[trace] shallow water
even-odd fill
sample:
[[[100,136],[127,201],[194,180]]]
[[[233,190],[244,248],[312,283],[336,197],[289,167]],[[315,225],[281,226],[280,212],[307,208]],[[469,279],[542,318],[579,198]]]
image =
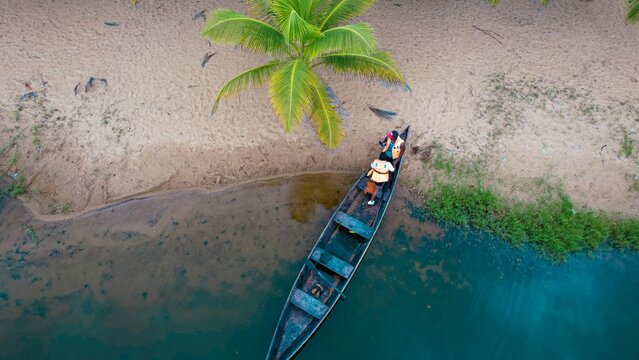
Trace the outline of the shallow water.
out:
[[[353,175],[324,174],[277,180],[235,188],[222,193],[184,192],[152,196],[90,212],[72,220],[49,223],[33,220],[18,202],[0,199],[0,342],[0,358],[174,358],[257,359],[264,357],[284,302],[301,264],[336,205],[355,179]],[[591,256],[574,257],[564,264],[551,264],[528,249],[515,249],[496,239],[459,229],[441,230],[422,219],[408,195],[399,190],[365,260],[342,301],[302,352],[299,359],[349,358],[392,359],[487,358],[639,358],[639,344],[635,341],[639,323],[639,255],[604,249]]]

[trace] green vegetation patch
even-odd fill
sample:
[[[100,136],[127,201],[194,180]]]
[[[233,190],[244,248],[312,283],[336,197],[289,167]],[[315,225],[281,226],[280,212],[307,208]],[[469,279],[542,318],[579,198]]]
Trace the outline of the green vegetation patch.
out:
[[[43,126],[45,126],[42,124],[37,124],[32,126],[31,130],[32,136],[32,143],[37,147],[39,147],[41,143],[40,138],[41,131]]]
[[[630,135],[627,130],[624,130],[624,135],[622,145],[622,153],[626,156],[624,157],[629,157],[632,155],[634,147],[634,140]]]
[[[475,166],[466,166],[437,155],[433,164],[435,172],[443,172],[445,176],[441,178],[435,177],[425,202],[427,213],[434,221],[482,230],[502,238],[515,245],[529,243],[553,260],[562,261],[572,252],[591,251],[604,244],[619,248],[639,250],[639,219],[622,218],[586,210],[577,210],[571,199],[559,189],[543,182],[539,184],[543,191],[529,203],[511,201],[498,195],[494,190],[482,184],[482,176]]]
[[[13,114],[14,121],[18,122],[19,121],[21,120],[21,116],[23,109],[24,111],[24,107],[22,104],[18,104],[15,108]]]
[[[63,214],[68,214],[72,209],[72,204],[69,202],[64,202],[66,203],[62,204],[60,211]]]
[[[15,198],[20,195],[26,194],[26,184],[25,186],[26,178],[22,175],[18,175],[14,181],[10,184],[4,187],[1,192],[11,197],[11,198]]]
[[[491,127],[488,137],[489,141],[496,142],[500,137],[513,134],[517,130],[523,128],[528,122],[535,121],[536,116],[550,117],[568,124],[576,123],[591,124],[612,123],[629,124],[639,117],[639,99],[622,99],[610,98],[603,102],[597,99],[589,88],[578,85],[580,74],[574,73],[572,77],[553,79],[542,77],[523,76],[523,78],[512,77],[502,73],[493,73],[487,77],[484,83],[485,89],[479,96],[475,113],[477,118],[488,123]],[[570,131],[580,131],[578,125]]]
[[[552,259],[563,260],[570,252],[591,251],[605,243],[618,247],[639,250],[639,220],[631,219],[614,219],[602,214],[596,214],[591,211],[577,211],[569,197],[560,192],[527,204],[510,202],[498,196],[490,189],[479,186],[439,182],[433,185],[425,204],[430,215],[435,220],[473,228],[489,232],[507,240],[513,244],[518,245],[527,242],[532,244]]]
[[[639,192],[639,176],[637,175],[626,174],[626,179],[630,181],[629,191],[632,192]]]
[[[487,78],[487,92],[478,103],[477,115],[495,127],[490,136],[495,138],[521,127],[524,122],[524,111],[529,110],[540,110],[546,113],[554,113],[558,116],[563,116],[564,108],[571,107],[580,107],[584,116],[594,123],[599,116],[600,108],[595,104],[590,103],[591,95],[588,90],[575,88],[561,81],[553,81],[542,78],[513,80],[502,73],[495,73]]]

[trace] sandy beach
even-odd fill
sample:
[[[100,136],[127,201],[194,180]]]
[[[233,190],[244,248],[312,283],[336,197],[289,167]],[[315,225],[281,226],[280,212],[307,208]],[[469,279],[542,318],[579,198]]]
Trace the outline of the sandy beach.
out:
[[[267,59],[241,50],[209,43],[200,34],[205,20],[194,15],[223,6],[245,13],[245,8],[239,1],[179,1],[141,0],[136,8],[128,0],[82,1],[78,0],[2,1],[0,5],[0,148],[16,143],[0,157],[0,169],[26,176],[28,189],[23,199],[38,215],[72,213],[147,192],[199,187],[210,189],[274,175],[321,171],[361,171],[378,152],[377,140],[389,130],[412,126],[411,146],[439,145],[439,150],[465,161],[484,161],[492,184],[505,195],[525,199],[539,180],[561,186],[580,207],[639,216],[639,32],[639,27],[625,24],[623,1],[557,0],[544,7],[528,0],[507,1],[495,8],[480,1],[381,0],[359,20],[368,22],[376,32],[380,48],[392,51],[412,90],[391,89],[369,82],[321,71],[322,78],[331,85],[349,114],[344,124],[346,139],[338,149],[329,152],[318,140],[308,123],[285,135],[271,107],[266,88],[245,92],[236,101],[223,102],[212,119],[208,119],[213,98],[226,79]],[[402,181],[406,187],[427,187],[431,178],[419,155],[408,157]],[[367,106],[398,112],[392,120],[378,119]],[[207,54],[212,55],[205,66],[200,65]]]

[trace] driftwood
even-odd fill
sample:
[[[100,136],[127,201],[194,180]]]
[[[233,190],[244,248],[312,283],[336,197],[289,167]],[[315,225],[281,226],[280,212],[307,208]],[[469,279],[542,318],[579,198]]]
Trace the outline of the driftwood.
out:
[[[205,11],[207,10],[203,10],[193,16],[192,19],[194,21],[201,17],[205,20],[206,20],[206,18]]]
[[[213,53],[208,53],[204,56],[202,61],[201,63],[201,67],[204,68],[206,64],[207,64],[211,57],[215,55],[217,53],[215,52]]]

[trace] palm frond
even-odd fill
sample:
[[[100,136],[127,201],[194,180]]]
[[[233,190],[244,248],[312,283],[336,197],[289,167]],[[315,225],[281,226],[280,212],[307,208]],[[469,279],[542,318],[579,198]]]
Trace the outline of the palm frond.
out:
[[[313,98],[312,109],[308,118],[312,122],[316,129],[318,137],[328,148],[333,149],[340,145],[343,139],[344,135],[341,125],[341,120],[336,111],[336,105],[332,102],[325,86],[318,78],[313,90]]]
[[[317,26],[317,22],[321,13],[321,8],[326,5],[326,0],[298,0],[298,4],[299,12],[300,16],[310,23]]]
[[[250,87],[260,87],[283,63],[279,61],[273,61],[268,63],[252,68],[239,74],[224,84],[214,100],[214,103],[211,111],[211,115],[216,111],[220,101],[227,98],[233,97]]]
[[[313,95],[313,87],[316,86],[317,78],[309,66],[302,59],[295,59],[286,63],[271,76],[269,91],[271,102],[286,132],[290,131],[302,122],[305,116],[311,108]]]
[[[270,0],[272,10],[277,20],[279,29],[283,32],[285,22],[287,21],[292,11],[298,11],[298,5],[296,0]]]
[[[639,22],[639,0],[627,0],[627,13],[626,17],[627,21],[632,22]]]
[[[305,52],[305,56],[309,59],[313,59],[318,56],[331,53],[338,52],[370,53],[377,49],[377,45],[376,40],[373,32],[369,25],[365,23],[359,23],[350,25],[332,28],[323,32],[321,37],[317,38],[306,47]]]
[[[210,14],[202,33],[204,37],[218,43],[238,45],[241,47],[251,51],[278,55],[287,52],[288,48],[284,39],[284,35],[272,26],[260,20],[251,18],[228,9],[217,9]]]
[[[344,53],[327,54],[319,58],[323,63],[329,66],[335,71],[339,73],[348,73],[381,80],[392,85],[401,85],[406,86],[406,82],[398,66],[388,51],[381,51],[370,54]]]
[[[315,39],[321,35],[319,29],[302,18],[295,10],[291,10],[288,18],[282,25],[282,29],[286,39],[289,43],[296,41],[302,42],[306,40]]]
[[[330,5],[326,6],[322,19],[323,19],[319,27],[322,31],[339,25],[353,18],[366,12],[377,0],[333,0]]]
[[[329,5],[330,1],[322,0],[270,0],[275,13],[277,14],[282,24],[286,19],[291,10],[295,10],[300,16],[308,22],[316,26],[318,26],[324,12],[324,9]]]
[[[274,27],[277,23],[270,0],[244,0],[246,7],[247,5],[248,13],[254,17],[263,21]]]

